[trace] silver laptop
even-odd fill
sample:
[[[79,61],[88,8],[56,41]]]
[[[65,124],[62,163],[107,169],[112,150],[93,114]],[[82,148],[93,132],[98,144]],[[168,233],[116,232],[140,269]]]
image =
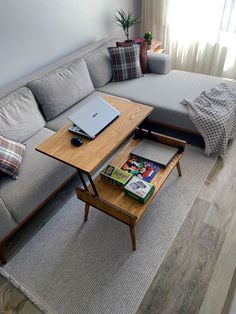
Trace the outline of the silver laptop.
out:
[[[77,112],[76,112],[67,118],[77,127],[76,133],[83,135],[89,138],[94,139],[97,135],[120,115],[120,112],[113,107],[101,97],[96,97],[88,103],[81,105]],[[75,128],[72,126],[69,130],[73,131],[73,127],[75,133]]]
[[[142,140],[137,146],[131,153],[132,154],[139,157],[146,159],[150,161],[158,163],[161,166],[165,168],[173,157],[178,152],[179,148],[175,147],[174,147],[147,139],[142,139]]]

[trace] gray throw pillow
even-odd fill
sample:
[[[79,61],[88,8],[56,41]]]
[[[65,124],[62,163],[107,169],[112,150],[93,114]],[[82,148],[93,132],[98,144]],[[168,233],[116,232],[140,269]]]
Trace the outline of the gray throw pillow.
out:
[[[94,87],[93,85],[84,59],[75,59],[72,63],[60,69],[41,78],[35,80],[29,83],[29,86],[34,94],[37,100],[41,107],[43,113],[47,121],[54,118],[67,109],[94,91]]]
[[[11,140],[22,143],[36,133],[45,126],[45,121],[39,109],[35,98],[30,89],[26,87],[22,87],[8,95],[0,100],[0,135],[5,137]]]
[[[84,58],[87,64],[88,68],[94,87],[97,88],[102,87],[112,80],[112,65],[110,56],[106,48],[105,48],[101,50],[100,50],[85,57]]]

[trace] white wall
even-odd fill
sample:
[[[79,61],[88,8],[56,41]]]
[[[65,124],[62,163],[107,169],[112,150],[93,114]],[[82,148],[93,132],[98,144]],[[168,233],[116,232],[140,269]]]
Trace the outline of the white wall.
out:
[[[94,40],[104,37],[112,37],[117,36],[125,39],[119,27],[115,25],[113,17],[116,10],[122,8],[125,10],[130,9],[136,14],[139,15],[141,0],[0,0],[0,88],[13,82],[20,78],[32,73],[53,61],[81,47]]]

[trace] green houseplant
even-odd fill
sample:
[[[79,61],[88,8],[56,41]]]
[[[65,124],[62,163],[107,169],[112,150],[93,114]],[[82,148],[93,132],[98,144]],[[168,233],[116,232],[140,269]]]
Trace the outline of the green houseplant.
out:
[[[150,47],[152,43],[152,33],[150,32],[145,32],[144,34],[144,38],[147,42]]]
[[[123,9],[119,9],[121,10],[118,10],[116,15],[114,15],[115,21],[116,21],[118,26],[120,26],[123,30],[125,34],[126,38],[126,41],[130,41],[129,35],[129,31],[130,27],[131,27],[139,23],[138,21],[138,17],[132,15],[131,11],[128,11],[128,13],[125,13]]]

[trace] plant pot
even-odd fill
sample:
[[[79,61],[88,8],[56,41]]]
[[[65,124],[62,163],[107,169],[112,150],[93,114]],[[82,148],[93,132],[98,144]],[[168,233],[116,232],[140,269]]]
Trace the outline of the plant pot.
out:
[[[147,49],[150,50],[152,45],[150,44],[148,44]]]
[[[128,40],[130,41],[127,40],[123,42],[116,42],[117,47],[125,47],[132,46],[133,42],[133,40]]]

